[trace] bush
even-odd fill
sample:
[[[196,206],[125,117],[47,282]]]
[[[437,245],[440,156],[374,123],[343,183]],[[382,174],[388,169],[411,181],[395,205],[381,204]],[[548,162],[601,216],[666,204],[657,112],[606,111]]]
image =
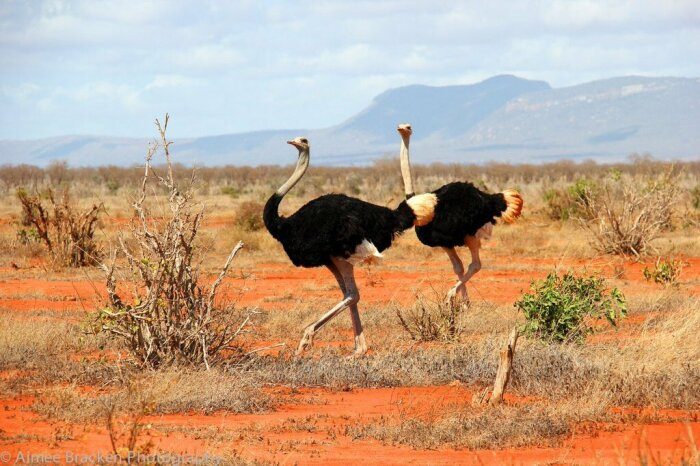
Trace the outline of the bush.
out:
[[[691,202],[691,204],[695,210],[700,210],[700,185],[696,185],[693,189],[690,190]]]
[[[239,197],[241,193],[240,190],[233,186],[224,186],[220,188],[220,190],[221,194],[230,196],[231,198],[235,199]]]
[[[593,235],[592,244],[595,249],[604,253],[639,256],[649,248],[652,241],[671,224],[672,208],[678,197],[677,177],[670,170],[659,177],[642,182],[637,179],[622,176],[619,172],[613,172],[609,178],[604,181],[600,189],[594,192],[588,191],[578,203],[584,214],[583,224]]]
[[[459,318],[462,306],[452,300],[448,302],[439,300],[431,301],[419,296],[411,308],[405,311],[398,307],[396,309],[396,314],[401,325],[414,341],[434,341],[439,340],[448,341],[456,339],[461,332],[462,326]]]
[[[25,189],[19,188],[16,192],[17,197],[21,204],[22,210],[21,223],[31,228],[18,230],[18,239],[26,244],[33,241],[38,241],[44,244],[53,259],[59,266],[78,267],[98,264],[101,252],[95,240],[94,236],[99,214],[103,208],[102,204],[95,204],[87,210],[80,211],[71,199],[67,187],[58,195],[50,187],[42,197],[38,194],[30,195]]]
[[[666,286],[676,286],[683,267],[683,262],[672,258],[668,259],[663,259],[658,257],[652,269],[645,265],[643,272],[643,275],[647,281],[651,281]]]
[[[243,245],[240,241],[230,253],[217,278],[207,288],[199,283],[198,250],[195,243],[204,212],[203,207],[194,205],[193,198],[194,175],[188,186],[178,187],[174,179],[166,132],[168,120],[167,114],[164,127],[156,120],[161,139],[159,143],[149,148],[138,199],[133,203],[136,214],[131,224],[129,239],[120,234],[118,249],[113,252],[111,265],[103,264],[108,295],[108,305],[99,313],[97,322],[100,330],[123,340],[134,357],[143,366],[156,367],[178,364],[210,366],[224,361],[224,349],[229,358],[242,355],[241,345],[233,345],[235,339],[247,328],[254,311],[238,313],[234,305],[217,300],[217,291],[235,256]],[[117,275],[122,271],[115,266],[117,252],[126,257],[127,269],[125,282],[134,284],[130,303],[123,301],[117,291]],[[163,188],[167,190],[167,205],[159,216],[144,206],[146,194]],[[152,174],[151,158],[161,147],[166,157],[165,175]],[[159,185],[154,189],[150,189],[149,182]]]
[[[588,200],[597,188],[595,183],[584,178],[579,178],[576,182],[565,189],[557,188],[552,188],[545,191],[543,197],[546,204],[549,217],[555,220],[567,220],[574,217],[581,217],[585,215],[585,210],[580,207],[586,204]]]
[[[604,278],[588,277],[578,277],[569,272],[561,276],[552,271],[545,279],[531,282],[531,292],[524,295],[514,305],[523,312],[527,321],[523,329],[526,335],[548,341],[562,342],[569,341],[583,341],[588,334],[594,333],[589,323],[590,318],[597,320],[604,318],[613,326],[627,313],[625,298],[617,288],[606,290]]]
[[[240,205],[237,211],[235,219],[235,224],[239,226],[246,231],[260,231],[264,226],[262,215],[263,210],[263,206],[261,203],[254,201],[246,201]]]

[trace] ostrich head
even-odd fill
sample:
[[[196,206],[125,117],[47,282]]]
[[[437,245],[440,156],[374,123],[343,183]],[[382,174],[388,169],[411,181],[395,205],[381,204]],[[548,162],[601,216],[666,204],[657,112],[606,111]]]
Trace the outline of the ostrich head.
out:
[[[411,124],[407,123],[403,123],[405,124],[399,124],[397,128],[397,130],[401,136],[404,140],[408,140],[412,134],[412,129]]]
[[[308,139],[305,137],[297,137],[288,141],[287,142],[287,143],[297,148],[298,149],[300,154],[305,151],[308,152],[310,147]]]

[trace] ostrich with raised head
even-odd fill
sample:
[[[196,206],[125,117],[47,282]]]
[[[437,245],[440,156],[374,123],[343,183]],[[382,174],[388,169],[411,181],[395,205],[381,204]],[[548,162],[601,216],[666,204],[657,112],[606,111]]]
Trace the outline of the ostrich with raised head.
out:
[[[381,252],[388,248],[396,236],[415,225],[424,225],[431,221],[436,197],[432,194],[416,196],[400,203],[396,210],[380,206],[341,194],[327,194],[310,201],[289,217],[279,216],[278,209],[283,198],[300,180],[309,166],[310,156],[309,140],[299,137],[287,142],[298,149],[298,160],[292,176],[270,197],[265,206],[263,216],[265,226],[272,236],[280,242],[294,265],[304,267],[327,267],[335,277],[343,294],[343,299],[317,320],[306,328],[297,350],[298,355],[312,345],[315,333],[346,308],[350,309],[355,341],[355,355],[359,356],[368,351],[358,310],[359,295],[354,276],[354,265],[363,262],[370,262],[382,257]]]
[[[522,214],[523,200],[519,192],[511,188],[499,193],[492,194],[482,191],[469,182],[451,182],[432,192],[437,200],[435,207],[433,220],[428,224],[416,227],[416,233],[419,240],[427,246],[443,248],[450,260],[458,281],[448,292],[447,299],[452,302],[458,295],[465,301],[469,300],[466,284],[481,268],[481,261],[479,255],[482,240],[489,240],[498,217],[506,223],[512,223]],[[400,160],[406,198],[410,200],[415,196],[409,156],[409,146],[412,129],[411,124],[400,124],[397,129],[401,137]],[[471,262],[466,270],[455,248],[460,246],[467,246],[471,254]]]

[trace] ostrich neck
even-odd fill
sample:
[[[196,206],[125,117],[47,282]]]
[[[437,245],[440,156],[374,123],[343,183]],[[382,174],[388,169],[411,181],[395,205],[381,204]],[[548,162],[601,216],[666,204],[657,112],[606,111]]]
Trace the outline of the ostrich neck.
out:
[[[300,152],[298,161],[294,172],[291,176],[275,193],[281,197],[284,197],[298,182],[303,176],[308,168],[310,156],[309,155],[309,150],[305,149]]]
[[[405,192],[407,198],[415,194],[413,186],[413,181],[411,171],[409,153],[409,143],[407,139],[402,137],[400,152],[400,157],[401,171],[404,184]]]

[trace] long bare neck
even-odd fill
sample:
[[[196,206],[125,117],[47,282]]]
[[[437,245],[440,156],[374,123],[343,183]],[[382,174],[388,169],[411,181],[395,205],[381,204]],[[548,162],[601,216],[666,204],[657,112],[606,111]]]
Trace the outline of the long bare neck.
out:
[[[414,195],[413,181],[410,164],[409,151],[409,141],[408,137],[402,136],[402,139],[400,151],[400,157],[401,171],[404,184],[405,192],[407,198]]]
[[[309,149],[305,149],[300,152],[298,161],[294,172],[291,176],[275,193],[281,197],[286,195],[299,181],[303,176],[308,168],[309,164],[310,156]]]
[[[303,176],[307,169],[309,164],[309,150],[307,149],[299,153],[299,158],[294,172],[290,178],[269,198],[263,210],[263,217],[264,223],[269,232],[277,239],[281,241],[281,227],[283,220],[279,214],[278,208],[283,198]]]

